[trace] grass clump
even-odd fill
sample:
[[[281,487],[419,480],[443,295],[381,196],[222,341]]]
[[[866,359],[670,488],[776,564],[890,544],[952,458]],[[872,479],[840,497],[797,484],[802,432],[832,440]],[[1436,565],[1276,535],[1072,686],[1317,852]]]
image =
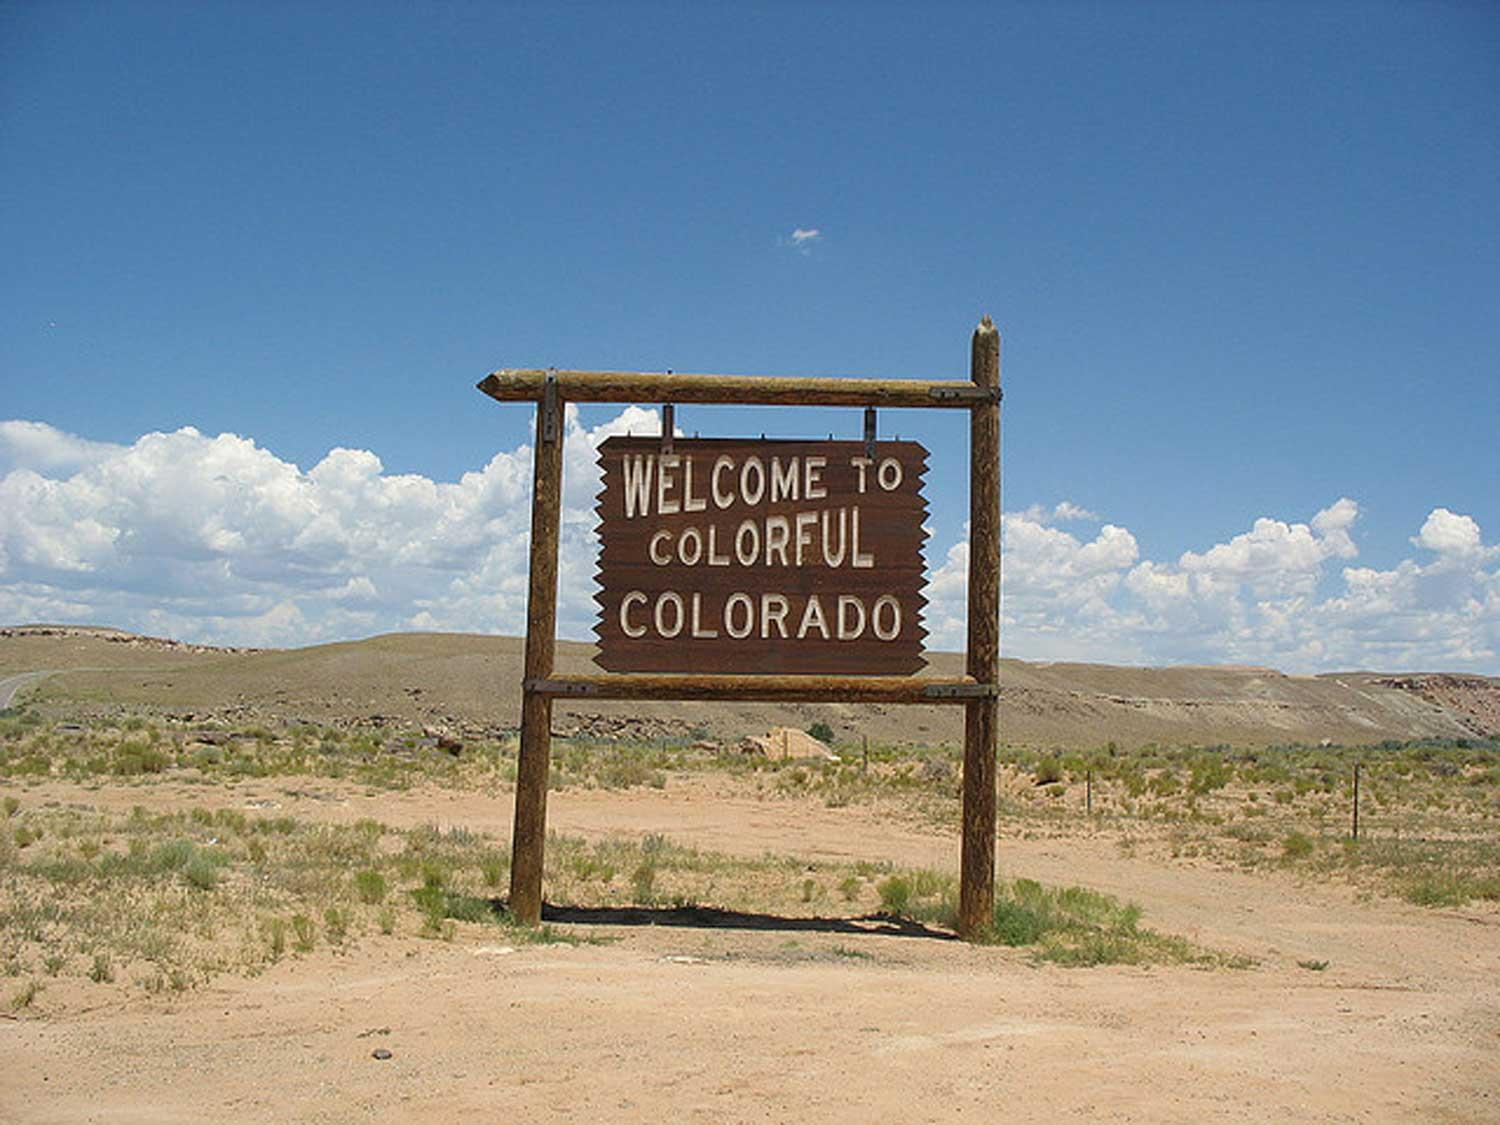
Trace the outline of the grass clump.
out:
[[[1487,875],[1458,871],[1428,871],[1405,877],[1400,883],[1401,895],[1405,900],[1418,905],[1434,907],[1462,907],[1475,899],[1493,901],[1500,900],[1500,874]]]
[[[24,984],[12,997],[9,1005],[11,1012],[20,1012],[32,1007],[37,997],[44,987],[40,981],[33,979]]]
[[[1016,879],[1000,886],[988,939],[1009,946],[1035,946],[1037,959],[1074,967],[1116,964],[1239,964],[1191,945],[1188,941],[1140,926],[1141,908],[1094,890],[1078,886],[1050,888],[1028,879]]]
[[[1199,948],[1184,940],[1140,926],[1141,908],[1094,890],[1078,886],[1048,887],[1030,879],[998,880],[992,920],[980,940],[987,943],[1034,949],[1037,959],[1069,966],[1091,966],[1113,964],[1186,964],[1239,966],[1243,963]],[[953,927],[957,918],[956,882],[949,876],[926,870],[895,873],[876,886],[885,914]]]
[[[1304,833],[1294,830],[1286,834],[1282,841],[1283,857],[1289,860],[1304,859],[1312,855],[1314,848],[1314,841]]]
[[[362,903],[369,904],[377,904],[385,900],[387,892],[387,886],[385,878],[380,871],[373,869],[367,869],[357,873],[355,877],[357,895]]]

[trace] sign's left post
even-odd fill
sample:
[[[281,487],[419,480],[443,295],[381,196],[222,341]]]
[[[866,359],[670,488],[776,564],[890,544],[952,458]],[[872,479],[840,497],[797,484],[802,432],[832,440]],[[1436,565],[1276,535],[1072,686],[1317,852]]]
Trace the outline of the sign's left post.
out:
[[[541,915],[547,791],[550,760],[551,696],[534,691],[535,684],[550,677],[554,671],[563,436],[563,407],[555,375],[548,375],[537,411],[527,610],[527,626],[518,767],[516,788],[509,907],[513,920],[530,926],[539,923]]]

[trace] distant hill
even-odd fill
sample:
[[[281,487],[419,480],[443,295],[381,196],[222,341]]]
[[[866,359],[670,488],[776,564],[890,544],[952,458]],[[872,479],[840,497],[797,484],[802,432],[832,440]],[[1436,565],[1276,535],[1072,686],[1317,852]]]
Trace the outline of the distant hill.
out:
[[[518,723],[523,642],[518,638],[457,634],[410,633],[288,650],[221,649],[97,628],[66,626],[0,627],[0,678],[36,670],[56,673],[26,689],[22,698],[45,710],[121,708],[243,723],[294,718],[320,723],[387,722],[504,730]],[[1500,736],[1500,679],[1470,675],[1350,673],[1292,677],[1267,668],[1186,666],[1155,669],[1008,660],[1002,662],[1002,740],[1031,747],[1172,744],[1368,743],[1396,739]],[[877,743],[958,743],[962,737],[962,708],[949,706],[559,702],[554,709],[558,733],[652,737],[694,733],[733,740],[780,725],[804,727],[827,721],[842,741],[866,736]],[[593,645],[559,642],[559,671],[592,672]],[[958,675],[960,655],[928,654],[932,674]]]

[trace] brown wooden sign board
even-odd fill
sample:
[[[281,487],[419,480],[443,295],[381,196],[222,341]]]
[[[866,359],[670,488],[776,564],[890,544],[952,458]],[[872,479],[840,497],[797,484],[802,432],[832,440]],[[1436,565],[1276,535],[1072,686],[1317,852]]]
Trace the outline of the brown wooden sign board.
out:
[[[928,453],[915,442],[878,442],[872,452],[861,442],[713,439],[676,439],[667,450],[659,437],[616,437],[599,447],[604,486],[600,496],[599,665],[612,672],[653,672],[894,675],[912,673],[923,666],[923,523],[926,511],[921,489]]]

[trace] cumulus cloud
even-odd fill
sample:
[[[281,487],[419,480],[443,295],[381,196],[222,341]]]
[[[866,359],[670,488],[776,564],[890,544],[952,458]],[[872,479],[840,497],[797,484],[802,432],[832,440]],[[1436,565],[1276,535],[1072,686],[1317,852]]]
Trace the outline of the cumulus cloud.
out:
[[[1471,517],[1454,513],[1440,506],[1430,513],[1417,536],[1412,539],[1413,544],[1444,555],[1465,555],[1477,552],[1481,549],[1481,534],[1479,526]]]
[[[0,473],[25,468],[44,473],[75,470],[103,460],[119,452],[121,447],[108,443],[91,441],[63,432],[46,423],[21,420],[0,421]]]
[[[1368,668],[1470,669],[1494,672],[1500,657],[1500,547],[1484,545],[1480,526],[1470,517],[1435,508],[1412,543],[1438,553],[1429,563],[1405,559],[1389,570],[1340,564],[1359,555],[1351,531],[1360,514],[1357,502],[1343,497],[1302,524],[1265,517],[1226,542],[1182,554],[1176,563],[1138,558],[1137,543],[1127,530],[1106,524],[1092,541],[1051,526],[1053,511],[1032,508],[1002,518],[1003,557],[1002,637],[1007,656],[1144,663],[1231,662],[1266,664],[1292,671]],[[962,646],[967,545],[960,541],[932,573],[929,614],[940,647]]]
[[[532,450],[527,446],[497,453],[483,468],[446,483],[411,474],[388,474],[374,452],[336,447],[308,472],[237,434],[206,435],[192,428],[144,435],[128,447],[86,442],[35,423],[4,424],[27,456],[0,476],[0,621],[100,621],[190,639],[255,644],[307,643],[389,630],[428,629],[513,633],[523,631]],[[570,405],[565,420],[561,628],[583,636],[592,620],[593,506],[598,487],[596,445],[614,432],[657,432],[656,412],[631,407],[606,424],[586,430]]]
[[[453,483],[388,472],[374,452],[336,447],[307,472],[243,436],[184,430],[144,435],[128,446],[87,441],[38,422],[4,422],[0,435],[0,621],[90,621],[193,640],[257,644],[302,644],[409,628],[519,634],[524,628],[532,450],[526,445],[499,453]],[[1141,663],[1246,662],[1304,671],[1359,667],[1495,670],[1500,660],[1500,547],[1486,544],[1477,520],[1439,506],[1411,540],[1426,555],[1383,569],[1357,564],[1358,503],[1342,497],[1303,522],[1266,516],[1227,540],[1168,560],[1144,558],[1134,534],[1067,500],[1003,515],[1003,643],[1006,656]],[[565,418],[559,633],[587,639],[594,621],[596,449],[612,433],[659,433],[657,412],[633,407],[589,429],[570,405]],[[929,546],[928,624],[934,649],[963,647],[968,554],[967,530],[957,541]]]

